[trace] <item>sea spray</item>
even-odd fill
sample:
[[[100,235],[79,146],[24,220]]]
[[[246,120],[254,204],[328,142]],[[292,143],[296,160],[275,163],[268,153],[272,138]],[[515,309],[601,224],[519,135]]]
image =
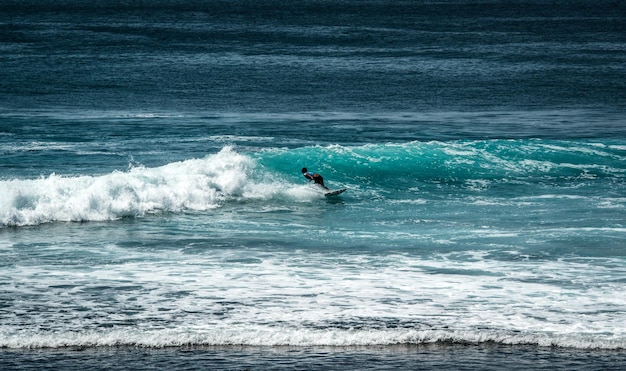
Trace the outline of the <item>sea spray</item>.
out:
[[[0,219],[5,226],[31,225],[55,221],[99,221],[141,216],[148,213],[167,212],[178,212],[182,210],[206,210],[217,207],[227,198],[241,195],[246,184],[248,174],[254,162],[248,157],[236,153],[228,146],[218,153],[201,159],[193,159],[169,164],[156,168],[134,167],[125,172],[116,171],[100,176],[60,176],[55,174],[37,179],[16,179],[0,182],[1,192],[5,195],[0,204]]]

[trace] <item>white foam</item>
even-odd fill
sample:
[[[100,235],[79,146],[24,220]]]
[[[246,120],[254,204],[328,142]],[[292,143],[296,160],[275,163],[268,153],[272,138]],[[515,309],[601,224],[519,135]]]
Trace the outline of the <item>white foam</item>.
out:
[[[25,331],[19,335],[0,333],[3,348],[54,348],[82,346],[133,346],[159,348],[163,347],[197,345],[210,346],[226,346],[230,345],[249,346],[375,346],[406,344],[429,344],[438,342],[471,344],[477,344],[491,342],[508,345],[535,345],[549,347],[553,346],[584,349],[622,349],[626,346],[620,338],[600,340],[594,336],[577,335],[573,336],[544,334],[540,335],[515,332],[496,332],[485,330],[430,329],[426,330],[404,329],[381,329],[369,330],[347,329],[316,330],[312,329],[296,329],[285,327],[272,328],[261,326],[252,326],[245,328],[179,328],[152,330],[120,329],[92,331],[70,331],[59,333],[40,333]]]
[[[14,226],[33,225],[55,221],[100,221],[139,216],[160,212],[176,212],[182,210],[207,210],[221,206],[227,200],[241,198],[263,198],[274,197],[281,192],[296,198],[311,199],[311,193],[306,194],[301,187],[281,184],[263,179],[255,179],[256,163],[252,158],[237,153],[230,147],[225,147],[219,153],[202,158],[172,163],[156,168],[135,167],[125,172],[118,171],[100,176],[87,176],[67,177],[54,174],[37,179],[17,179],[0,181],[0,226]]]
[[[616,267],[616,262],[579,260],[503,262],[486,260],[484,252],[465,252],[471,259],[462,258],[455,253],[424,259],[406,254],[371,255],[314,253],[306,251],[269,252],[262,250],[212,250],[210,255],[190,255],[174,251],[133,252],[123,264],[66,268],[61,266],[33,267],[8,267],[2,274],[12,278],[2,290],[16,299],[0,325],[0,347],[42,347],[132,345],[156,347],[193,344],[202,345],[323,345],[346,346],[361,345],[418,344],[443,341],[480,343],[489,342],[584,348],[626,349],[626,328],[623,321],[626,300],[622,294],[623,285],[613,279],[626,273]],[[32,311],[32,307],[46,307],[44,311]]]

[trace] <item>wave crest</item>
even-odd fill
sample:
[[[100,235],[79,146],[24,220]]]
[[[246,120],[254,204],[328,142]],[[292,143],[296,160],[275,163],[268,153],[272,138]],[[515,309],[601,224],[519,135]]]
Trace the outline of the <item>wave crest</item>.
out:
[[[0,226],[24,226],[56,221],[104,221],[162,212],[177,212],[183,210],[208,210],[218,207],[225,201],[232,198],[243,197],[247,194],[258,195],[260,188],[272,189],[271,184],[258,185],[250,180],[256,166],[255,161],[250,157],[237,153],[230,147],[225,147],[220,152],[201,159],[193,159],[172,163],[156,168],[135,167],[125,172],[117,171],[99,176],[64,177],[55,174],[37,179],[17,179],[0,182],[0,192],[4,195],[0,203]]]

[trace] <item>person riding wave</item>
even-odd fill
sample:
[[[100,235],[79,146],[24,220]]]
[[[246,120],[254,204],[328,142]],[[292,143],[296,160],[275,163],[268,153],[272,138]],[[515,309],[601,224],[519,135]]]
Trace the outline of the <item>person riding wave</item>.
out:
[[[324,185],[324,180],[322,176],[320,175],[321,174],[308,172],[308,170],[306,167],[302,169],[303,176],[309,180],[309,182],[312,181],[316,184],[317,184],[327,190],[329,190],[329,188]]]

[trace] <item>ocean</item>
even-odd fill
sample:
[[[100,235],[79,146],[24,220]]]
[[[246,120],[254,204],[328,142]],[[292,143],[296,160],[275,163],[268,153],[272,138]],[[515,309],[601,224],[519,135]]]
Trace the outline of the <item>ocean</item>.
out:
[[[9,370],[48,369],[424,369],[533,369],[596,370],[621,369],[626,360],[626,3],[619,1],[494,1],[273,0],[241,1],[2,0],[0,8],[0,368]],[[328,188],[348,190],[331,198],[301,175],[303,166],[322,175]]]

